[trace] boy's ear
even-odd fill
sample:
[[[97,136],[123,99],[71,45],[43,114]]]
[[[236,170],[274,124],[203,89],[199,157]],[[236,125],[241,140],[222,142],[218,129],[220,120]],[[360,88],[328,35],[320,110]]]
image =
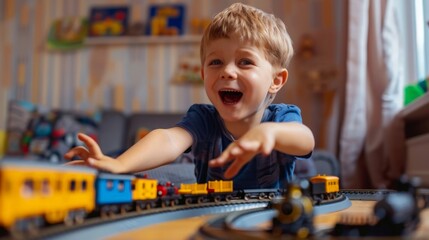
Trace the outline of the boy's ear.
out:
[[[286,84],[288,77],[288,73],[287,69],[283,68],[275,75],[269,90],[270,93],[276,93]]]

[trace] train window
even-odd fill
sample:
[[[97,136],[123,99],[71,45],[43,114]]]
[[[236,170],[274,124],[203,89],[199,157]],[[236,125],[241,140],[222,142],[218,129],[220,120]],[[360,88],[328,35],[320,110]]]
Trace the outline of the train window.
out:
[[[71,191],[75,191],[76,189],[76,182],[77,181],[73,180],[70,182],[70,186],[69,190]]]
[[[31,197],[34,193],[34,182],[32,180],[28,179],[26,179],[23,184],[21,188],[21,193],[23,197]]]
[[[111,180],[107,180],[106,183],[107,190],[111,190],[113,187],[113,181]]]
[[[5,192],[9,192],[11,189],[11,185],[10,181],[5,180],[7,181],[4,182],[3,191]]]
[[[49,180],[48,179],[44,179],[42,182],[41,191],[43,195],[49,195],[51,191],[50,188]]]
[[[61,191],[61,182],[62,181],[58,180],[56,182],[56,191],[59,192]]]
[[[118,183],[118,191],[124,191],[124,181],[120,180]]]
[[[85,180],[83,180],[81,184],[81,187],[82,191],[86,191],[87,187],[87,181]]]

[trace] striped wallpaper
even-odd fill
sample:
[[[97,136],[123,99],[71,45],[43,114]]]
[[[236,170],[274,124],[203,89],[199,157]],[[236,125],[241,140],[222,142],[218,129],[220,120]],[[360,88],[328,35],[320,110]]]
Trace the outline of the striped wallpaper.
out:
[[[46,49],[46,38],[51,23],[58,18],[72,16],[88,16],[90,7],[102,5],[129,5],[131,9],[131,21],[145,20],[149,4],[167,2],[179,2],[187,5],[187,18],[209,18],[235,1],[225,0],[167,0],[161,1],[144,0],[0,0],[0,132],[6,128],[7,101],[13,99],[26,100],[50,108],[58,108],[70,110],[92,111],[103,108],[117,109],[129,113],[139,111],[164,112],[183,112],[193,103],[208,103],[202,86],[170,84],[175,73],[178,62],[183,55],[193,51],[198,51],[199,43],[112,45],[89,45],[73,51],[55,51]],[[296,49],[301,34],[310,33],[317,37],[317,50],[324,65],[337,67],[344,61],[341,56],[342,47],[339,34],[343,33],[342,18],[344,13],[342,0],[290,0],[286,1],[278,0],[263,1],[249,0],[243,2],[273,13],[284,20],[293,39]],[[285,90],[277,97],[276,101],[298,104],[303,110],[304,121],[311,127],[319,129],[320,121],[321,107],[320,96],[314,94],[306,82],[300,78],[298,73],[304,70],[297,64],[292,64],[290,71],[290,78]],[[336,123],[335,119],[328,122],[328,126]]]

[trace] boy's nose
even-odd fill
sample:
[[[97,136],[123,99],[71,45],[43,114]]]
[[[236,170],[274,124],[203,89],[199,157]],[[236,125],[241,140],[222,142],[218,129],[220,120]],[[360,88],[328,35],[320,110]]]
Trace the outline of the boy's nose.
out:
[[[221,74],[221,78],[224,79],[236,79],[237,75],[236,69],[234,65],[233,67],[233,64],[228,64],[227,66],[226,64]]]

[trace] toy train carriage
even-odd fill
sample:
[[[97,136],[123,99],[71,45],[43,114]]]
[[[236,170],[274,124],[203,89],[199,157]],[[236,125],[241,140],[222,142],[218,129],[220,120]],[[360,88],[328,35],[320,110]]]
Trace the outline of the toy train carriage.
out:
[[[144,209],[149,209],[155,207],[156,207],[157,201],[158,189],[158,180],[154,179],[149,179],[143,178],[137,177],[139,178],[135,178],[132,182],[132,198],[135,204],[136,211],[140,211]]]
[[[232,196],[233,190],[233,181],[225,181],[221,180],[219,181],[215,180],[217,181],[210,181],[209,180],[207,189],[208,193],[212,196],[213,201],[218,202],[222,201],[223,200],[229,201],[233,199],[233,194]]]
[[[273,199],[277,196],[281,195],[281,190],[277,189],[242,189],[237,192],[237,196],[241,199],[247,200],[254,199],[260,199],[258,200],[267,199]]]
[[[113,215],[117,213],[125,213],[132,209],[133,205],[132,182],[136,177],[132,175],[122,175],[107,173],[102,172],[97,176],[96,185],[96,203],[97,209],[102,217]]]
[[[315,176],[310,179],[311,185],[311,191],[314,198],[327,200],[335,198],[339,191],[339,177],[335,176],[319,175]]]
[[[96,170],[84,167],[70,167],[37,162],[13,160],[14,161],[2,160],[0,163],[0,226],[9,231],[16,232],[30,232],[35,230],[47,223],[51,224],[63,222],[70,224],[83,222],[87,214],[93,211],[95,207],[94,194],[94,184],[96,176]]]
[[[190,204],[195,202],[202,203],[208,201],[215,201],[217,202],[223,200],[223,199],[228,201],[232,199],[233,189],[233,181],[225,181],[221,180],[219,181],[209,181],[206,183],[201,183],[181,184],[179,191],[179,194],[181,194],[185,204]]]
[[[174,186],[171,182],[167,182],[163,184],[162,183],[158,183],[157,187],[157,191],[158,205],[162,207],[170,206],[174,206],[178,204],[181,197],[179,193],[178,187]]]

